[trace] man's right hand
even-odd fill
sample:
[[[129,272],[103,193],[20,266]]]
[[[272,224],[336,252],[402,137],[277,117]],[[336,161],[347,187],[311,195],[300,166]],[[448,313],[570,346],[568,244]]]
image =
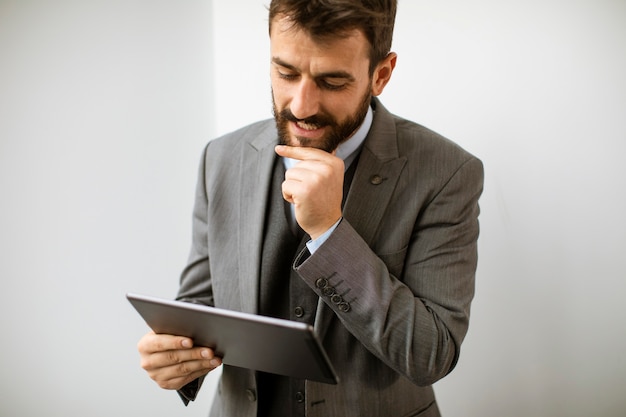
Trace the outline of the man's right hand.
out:
[[[141,360],[141,366],[148,374],[162,389],[178,390],[221,365],[221,358],[217,357],[212,349],[204,347],[194,347],[192,339],[186,337],[158,334],[151,332],[141,338],[137,345]]]

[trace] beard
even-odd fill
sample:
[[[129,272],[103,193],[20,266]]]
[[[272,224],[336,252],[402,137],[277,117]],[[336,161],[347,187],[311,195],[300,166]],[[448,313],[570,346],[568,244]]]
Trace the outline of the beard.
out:
[[[320,149],[330,153],[334,151],[339,145],[351,137],[362,124],[366,116],[371,103],[371,88],[369,88],[362,98],[356,111],[350,115],[343,122],[339,122],[331,115],[322,113],[303,119],[299,119],[295,117],[289,108],[278,111],[272,92],[273,111],[279,138],[279,143],[282,145],[312,147]],[[292,137],[288,128],[289,122],[299,122],[308,124],[319,128],[326,127],[330,127],[330,131],[319,139],[313,139],[297,136]]]

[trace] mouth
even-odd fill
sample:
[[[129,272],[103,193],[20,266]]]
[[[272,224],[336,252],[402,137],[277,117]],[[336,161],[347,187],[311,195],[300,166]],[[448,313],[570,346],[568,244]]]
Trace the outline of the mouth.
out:
[[[302,122],[300,121],[295,124],[301,129],[309,131],[313,131],[321,128],[321,126],[317,124]]]
[[[319,124],[313,123],[309,123],[301,121],[291,122],[292,128],[292,133],[297,137],[302,137],[310,139],[315,139],[320,137],[324,135],[325,130],[325,126]]]

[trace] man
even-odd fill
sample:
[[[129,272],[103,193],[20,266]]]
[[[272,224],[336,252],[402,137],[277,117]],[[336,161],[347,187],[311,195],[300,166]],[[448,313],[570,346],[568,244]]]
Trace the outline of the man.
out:
[[[468,324],[477,258],[478,200],[482,190],[483,171],[481,162],[448,140],[423,127],[391,115],[375,97],[382,93],[396,65],[396,55],[390,51],[396,5],[394,0],[273,0],[270,5],[271,75],[275,120],[256,123],[208,143],[201,163],[194,210],[193,242],[188,265],[182,275],[178,299],[237,310],[313,323],[341,380],[335,385],[299,380],[224,365],[212,412],[216,416],[440,416],[431,385],[454,369]],[[143,367],[161,387],[178,390],[186,402],[194,398],[204,376],[221,363],[211,349],[193,346],[193,341],[180,336],[147,334],[138,344]]]

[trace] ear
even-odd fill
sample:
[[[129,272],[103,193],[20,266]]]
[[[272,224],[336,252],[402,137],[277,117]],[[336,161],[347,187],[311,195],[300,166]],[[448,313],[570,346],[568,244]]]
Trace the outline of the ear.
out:
[[[391,51],[384,60],[380,62],[375,70],[373,75],[372,86],[372,96],[379,96],[383,91],[390,79],[394,69],[396,65],[397,58],[397,54]]]

